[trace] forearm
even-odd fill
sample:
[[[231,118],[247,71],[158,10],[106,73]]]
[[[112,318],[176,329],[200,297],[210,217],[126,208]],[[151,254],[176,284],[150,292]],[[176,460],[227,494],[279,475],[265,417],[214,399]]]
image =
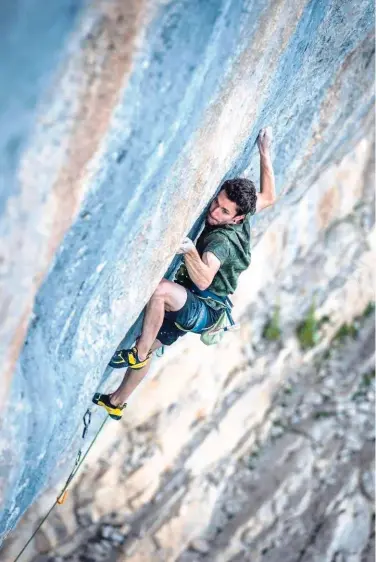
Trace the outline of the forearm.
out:
[[[269,149],[264,151],[260,151],[260,191],[262,194],[264,199],[274,203],[276,197],[275,184],[275,180],[271,157]]]
[[[192,248],[191,250],[184,255],[185,262],[188,272],[190,278],[197,287],[202,290],[206,289],[210,284],[212,280],[212,276],[210,272],[210,268],[202,261],[196,248]]]
[[[271,203],[275,201],[276,196],[275,189],[275,183],[273,167],[271,155],[269,149],[264,151],[260,151],[260,191],[262,194],[263,198]]]

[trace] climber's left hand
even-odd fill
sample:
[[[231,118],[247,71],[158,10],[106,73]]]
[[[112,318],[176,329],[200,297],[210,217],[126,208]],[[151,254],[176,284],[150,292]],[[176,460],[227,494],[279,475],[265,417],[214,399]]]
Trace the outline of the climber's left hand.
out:
[[[179,254],[185,254],[195,249],[195,246],[193,242],[187,237],[185,237],[181,243],[178,251],[176,252]]]

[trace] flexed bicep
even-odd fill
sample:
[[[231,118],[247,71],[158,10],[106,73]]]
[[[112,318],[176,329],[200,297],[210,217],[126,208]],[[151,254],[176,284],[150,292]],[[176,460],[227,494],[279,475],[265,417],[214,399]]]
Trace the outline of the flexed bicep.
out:
[[[221,262],[215,254],[209,251],[208,252],[204,252],[202,259],[203,263],[208,266],[208,280],[210,280],[208,287],[210,285],[219,269],[221,265]]]

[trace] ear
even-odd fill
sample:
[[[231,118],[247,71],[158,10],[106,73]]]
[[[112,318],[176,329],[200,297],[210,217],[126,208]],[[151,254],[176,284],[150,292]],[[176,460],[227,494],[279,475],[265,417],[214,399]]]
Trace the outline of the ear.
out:
[[[233,223],[236,224],[240,224],[242,222],[246,215],[245,214],[243,215],[239,215],[234,218]]]

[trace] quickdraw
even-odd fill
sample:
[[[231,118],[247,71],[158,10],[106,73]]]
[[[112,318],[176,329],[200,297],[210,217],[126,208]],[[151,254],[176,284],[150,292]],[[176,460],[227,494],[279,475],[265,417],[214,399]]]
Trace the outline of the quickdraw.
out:
[[[82,445],[77,454],[73,468],[55,502],[45,516],[41,521],[35,530],[13,562],[17,562],[44,523],[46,521],[56,505],[62,505],[66,500],[68,493],[68,488],[88,454],[107,421],[110,416],[106,416],[92,441],[84,454],[82,454]],[[92,417],[91,409],[88,407],[83,417],[83,422],[84,426],[82,434],[82,440],[85,441]]]

